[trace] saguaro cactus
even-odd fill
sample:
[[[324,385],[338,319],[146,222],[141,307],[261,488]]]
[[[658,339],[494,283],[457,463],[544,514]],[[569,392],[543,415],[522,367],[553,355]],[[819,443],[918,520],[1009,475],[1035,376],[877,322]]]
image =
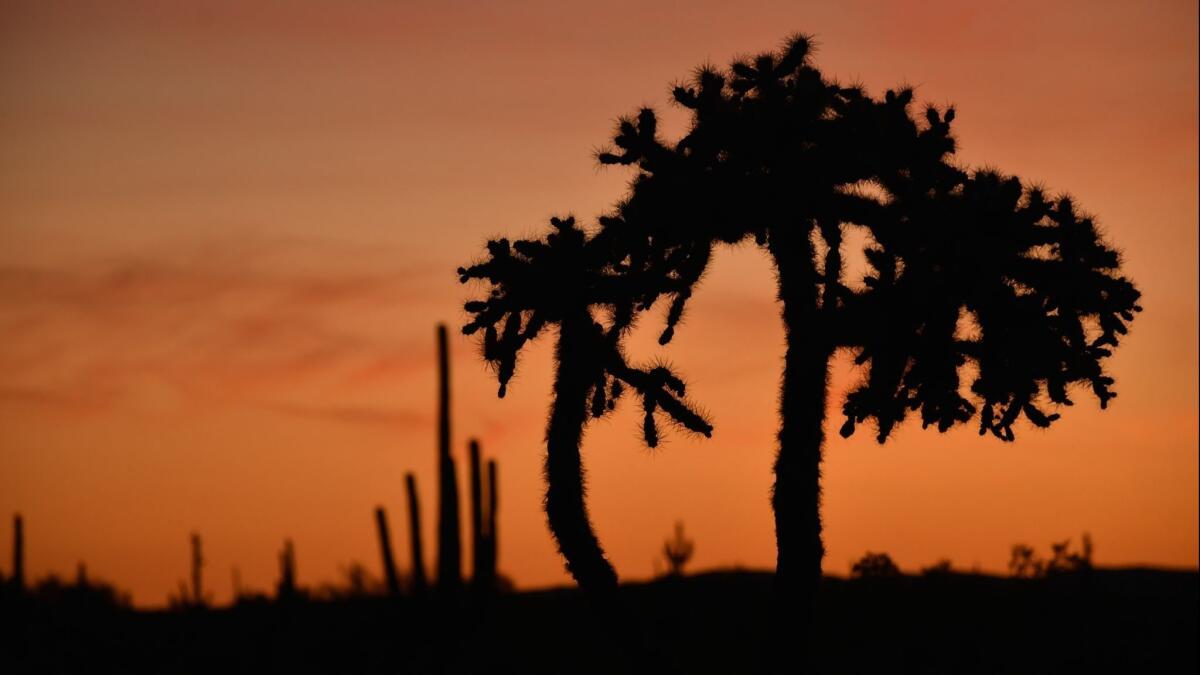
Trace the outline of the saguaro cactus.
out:
[[[498,492],[497,487],[497,465],[495,460],[489,460],[487,464],[487,506],[485,522],[487,535],[486,542],[486,555],[485,568],[487,572],[489,582],[494,589],[497,578],[498,546],[497,521]]]
[[[385,509],[381,506],[375,509],[375,516],[382,559],[382,564],[389,595],[396,596],[400,594],[400,586],[393,555],[388,524]]]
[[[461,559],[461,535],[459,517],[458,489],[455,464],[450,452],[451,444],[449,363],[447,330],[445,324],[438,324],[437,331],[439,386],[438,464],[439,477],[438,590],[446,594],[459,591],[462,582]]]
[[[483,482],[481,466],[480,446],[477,440],[472,439],[469,444],[471,517],[473,573],[472,586],[477,592],[488,587],[487,568],[487,542],[488,534],[484,528]]]
[[[13,567],[11,583],[13,588],[18,592],[24,591],[24,544],[23,521],[22,516],[18,513],[14,515],[13,548]]]
[[[676,521],[673,538],[666,540],[663,549],[664,557],[667,563],[668,576],[677,577],[682,576],[685,567],[692,557],[694,552],[694,542],[686,537],[684,533],[684,526],[682,521]]]
[[[279,556],[280,562],[280,577],[277,589],[277,597],[280,599],[289,599],[295,597],[296,593],[295,572],[295,559],[293,543],[290,539],[285,539],[284,546]]]
[[[427,583],[423,560],[422,538],[421,531],[420,508],[416,485],[415,475],[411,472],[406,474],[406,484],[408,504],[411,560],[411,590],[414,595],[420,595],[426,591]]]
[[[200,535],[196,533],[191,534],[191,546],[192,550],[191,563],[191,589],[192,603],[197,606],[203,605],[204,601],[202,589],[202,568],[204,561],[202,553],[202,544]]]

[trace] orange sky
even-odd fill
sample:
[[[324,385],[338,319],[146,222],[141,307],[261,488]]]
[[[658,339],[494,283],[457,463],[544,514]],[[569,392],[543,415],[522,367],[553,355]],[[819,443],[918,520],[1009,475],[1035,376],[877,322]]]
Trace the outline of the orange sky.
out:
[[[1091,532],[1099,564],[1197,566],[1197,10],[1195,2],[1129,3],[606,3],[346,2],[41,2],[0,3],[0,514],[0,571],[9,572],[9,512],[25,513],[30,574],[71,574],[76,562],[132,591],[138,604],[160,604],[187,573],[189,532],[204,536],[208,585],[226,601],[234,565],[250,588],[270,587],[282,538],[295,539],[301,583],[329,581],[352,559],[378,568],[371,509],[385,504],[404,543],[402,473],[416,470],[430,534],[434,515],[434,323],[463,321],[454,267],[476,257],[488,235],[532,233],[556,212],[592,218],[619,197],[627,175],[595,167],[589,153],[608,138],[613,118],[645,103],[667,111],[668,85],[700,63],[771,47],[792,30],[817,33],[819,68],[877,92],[900,83],[916,84],[919,100],[956,104],[960,157],[1070,190],[1099,220],[1144,294],[1145,311],[1111,363],[1120,396],[1105,414],[1084,398],[1050,431],[1022,429],[1014,445],[979,437],[971,427],[942,435],[907,425],[882,447],[866,433],[830,442],[825,467],[826,570],[841,574],[864,550],[887,550],[907,570],[947,556],[960,566],[1000,571],[1014,542],[1038,545]],[[722,250],[669,353],[717,424],[711,441],[674,436],[656,452],[637,444],[638,416],[626,411],[588,431],[585,448],[596,525],[622,575],[645,578],[676,518],[697,542],[695,567],[770,567],[775,553],[768,498],[782,338],[767,261],[756,249]],[[454,342],[455,452],[475,435],[501,466],[501,568],[524,587],[567,582],[541,516],[540,442],[549,386],[549,341],[532,350],[503,402],[469,341]],[[832,406],[855,374],[838,362]],[[658,353],[639,340],[639,357]]]

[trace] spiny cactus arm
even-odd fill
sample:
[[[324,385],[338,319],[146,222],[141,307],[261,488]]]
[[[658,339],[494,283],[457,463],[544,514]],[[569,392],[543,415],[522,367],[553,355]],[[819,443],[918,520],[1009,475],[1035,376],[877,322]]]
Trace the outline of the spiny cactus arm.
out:
[[[871,418],[877,420],[881,442],[909,410],[920,410],[923,423],[943,431],[978,414],[980,431],[1010,442],[1015,438],[1014,425],[1022,415],[1034,426],[1047,427],[1060,417],[1044,408],[1044,401],[1071,406],[1068,390],[1075,383],[1089,386],[1103,408],[1115,394],[1103,364],[1140,307],[1138,290],[1119,273],[1119,256],[1100,239],[1091,219],[1078,214],[1068,197],[1051,204],[1039,188],[1024,189],[1017,179],[982,171],[969,178],[961,193],[935,196],[936,209],[953,228],[934,223],[924,235],[950,244],[938,246],[910,242],[903,258],[890,253],[887,246],[875,246],[866,252],[874,273],[867,278],[868,290],[849,297],[842,313],[843,343],[861,345],[859,364],[870,364],[865,383],[846,397],[844,435],[852,434],[856,424]],[[960,394],[959,368],[970,360],[978,371],[968,390],[978,399],[972,404]],[[959,336],[959,316],[964,313],[974,320],[978,336]]]
[[[676,327],[682,318],[686,304],[707,268],[711,260],[712,246],[711,242],[701,242],[691,248],[683,259],[674,275],[674,290],[671,294],[672,300],[668,310],[665,327],[658,340],[660,345],[665,345],[673,338]]]
[[[619,119],[612,142],[615,147],[606,147],[597,152],[596,159],[601,165],[637,165],[644,170],[651,170],[656,163],[671,162],[672,150],[657,137],[657,116],[652,109],[643,107],[633,116],[626,116]]]
[[[707,416],[686,399],[684,382],[665,366],[642,369],[630,366],[617,354],[607,367],[614,381],[619,380],[629,386],[641,399],[643,412],[643,438],[650,448],[656,447],[660,438],[655,414],[662,411],[671,422],[687,431],[711,437],[713,428]]]

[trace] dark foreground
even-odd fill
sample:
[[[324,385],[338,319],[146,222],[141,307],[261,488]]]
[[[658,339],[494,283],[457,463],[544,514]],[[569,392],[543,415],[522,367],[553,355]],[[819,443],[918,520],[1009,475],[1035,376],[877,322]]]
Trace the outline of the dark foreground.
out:
[[[0,641],[0,672],[496,673],[747,672],[766,670],[767,654],[778,654],[769,636],[771,576],[763,573],[724,572],[622,587],[621,596],[626,621],[598,620],[577,592],[565,589],[498,596],[485,606],[368,598],[342,601],[246,604],[230,609],[171,612],[124,611],[63,601],[51,604],[5,603]],[[820,592],[813,668],[788,667],[780,672],[863,673],[1196,673],[1200,577],[1197,573],[1142,570],[1098,570],[1088,574],[1024,580],[960,574],[852,580],[826,579]]]

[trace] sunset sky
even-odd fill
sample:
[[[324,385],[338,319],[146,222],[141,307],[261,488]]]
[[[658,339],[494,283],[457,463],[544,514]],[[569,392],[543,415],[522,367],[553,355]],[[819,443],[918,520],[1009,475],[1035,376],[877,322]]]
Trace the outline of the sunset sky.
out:
[[[474,344],[457,333],[468,293],[453,270],[478,256],[488,236],[537,233],[552,215],[570,212],[589,222],[619,199],[629,174],[595,166],[591,152],[609,138],[614,118],[645,104],[665,113],[669,133],[679,133],[684,116],[668,104],[669,86],[700,65],[774,47],[791,31],[817,35],[816,63],[827,75],[864,84],[873,95],[900,84],[916,85],[917,100],[956,106],[960,162],[1000,169],[1072,194],[1097,219],[1144,295],[1144,310],[1110,364],[1119,396],[1105,412],[1087,395],[1048,431],[1021,427],[1013,445],[978,436],[974,425],[942,435],[909,423],[881,447],[868,432],[830,440],[824,467],[827,572],[843,575],[864,551],[886,551],[907,571],[947,557],[959,567],[1001,572],[1014,542],[1048,550],[1050,542],[1091,532],[1099,565],[1198,566],[1197,4],[1193,2],[736,2],[484,3],[395,1],[157,2],[0,2],[0,572],[10,573],[11,513],[25,515],[29,576],[72,575],[77,564],[131,592],[140,605],[160,605],[188,573],[190,532],[204,536],[207,585],[222,603],[230,598],[232,569],[254,590],[273,587],[282,539],[294,539],[300,583],[332,582],[352,560],[380,569],[371,509],[388,508],[400,559],[408,567],[402,475],[415,470],[425,514],[427,569],[433,570],[435,430],[434,325],[452,325],[455,454],[474,436],[500,465],[500,569],[523,588],[568,583],[541,514],[541,440],[550,391],[550,338],[531,349],[503,401]],[[670,357],[716,422],[712,440],[674,436],[653,452],[638,443],[639,416],[628,409],[588,430],[584,448],[595,524],[623,578],[647,578],[676,519],[696,542],[695,569],[774,566],[774,533],[769,501],[783,335],[767,258],[749,246],[720,252],[670,350],[637,339],[637,357]],[[834,367],[833,411],[856,374],[844,357]]]

